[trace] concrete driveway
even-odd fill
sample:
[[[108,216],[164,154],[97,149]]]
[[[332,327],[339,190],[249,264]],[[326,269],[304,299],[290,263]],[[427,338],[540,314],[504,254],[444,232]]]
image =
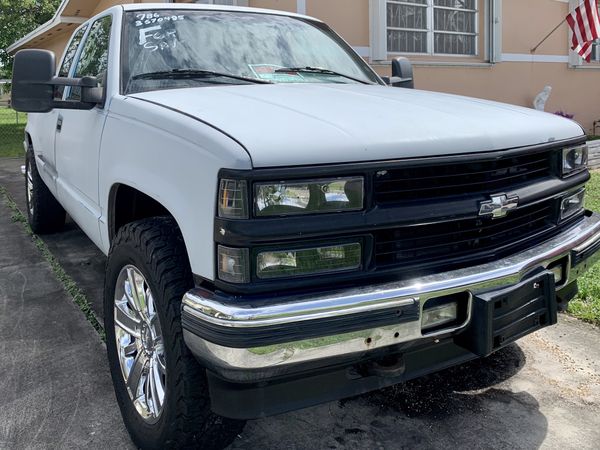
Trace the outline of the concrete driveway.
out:
[[[249,422],[231,449],[348,449],[459,448],[536,449],[600,449],[600,329],[561,315],[559,326],[540,331],[484,360],[476,361],[389,389],[284,415]],[[20,223],[15,223],[5,201],[0,198],[0,449],[41,448],[132,448],[117,408],[105,359],[105,348],[96,332],[57,280],[49,265]],[[47,248],[87,297],[100,321],[104,258],[76,226],[70,222],[65,232],[43,238]],[[20,160],[0,158],[0,183],[24,211],[23,180],[19,172]]]

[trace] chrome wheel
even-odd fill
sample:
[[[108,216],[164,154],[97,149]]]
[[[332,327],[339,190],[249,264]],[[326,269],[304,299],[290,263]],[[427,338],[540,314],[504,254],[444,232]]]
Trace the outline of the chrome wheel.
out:
[[[33,199],[34,186],[33,183],[33,177],[31,167],[31,162],[27,163],[26,178],[26,186],[27,204],[29,212],[32,217],[34,212]]]
[[[164,346],[161,328],[152,293],[146,280],[139,269],[131,265],[127,265],[121,271],[118,277],[115,291],[114,310],[114,321],[116,345],[121,371],[130,397],[136,410],[145,421],[155,423],[160,417],[165,402],[166,366]]]

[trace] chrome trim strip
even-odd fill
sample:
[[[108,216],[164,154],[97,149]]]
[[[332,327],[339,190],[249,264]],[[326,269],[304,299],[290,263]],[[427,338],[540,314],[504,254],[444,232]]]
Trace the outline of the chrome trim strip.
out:
[[[596,234],[589,239],[584,242],[576,247],[573,248],[573,251],[580,253],[584,251],[588,248],[595,244],[596,242],[600,241],[600,234]]]
[[[423,305],[427,299],[459,292],[475,293],[506,287],[518,283],[532,270],[547,267],[558,259],[569,257],[572,250],[582,251],[600,240],[600,214],[592,214],[576,226],[532,249],[491,263],[410,280],[343,291],[336,295],[325,295],[317,297],[301,297],[290,301],[254,308],[242,305],[223,304],[216,299],[201,295],[202,290],[192,290],[185,295],[183,301],[183,313],[192,315],[209,323],[229,328],[239,328],[242,333],[244,328],[297,323],[303,321],[409,305],[419,302],[421,318]],[[256,348],[231,348],[210,342],[184,329],[184,340],[197,357],[212,364],[228,376],[235,377],[236,370],[255,370],[257,379],[267,376],[266,372],[292,364],[346,355],[366,353],[374,349],[419,339],[430,339],[435,342],[436,336],[447,334],[468,325],[468,321],[460,327],[450,330],[446,329],[434,334],[422,334],[420,320],[348,333]],[[570,274],[570,282],[582,273],[587,265],[582,266]],[[469,306],[469,319],[473,309]],[[588,260],[600,255],[600,251]],[[274,297],[274,302],[283,300]],[[239,375],[246,380],[248,375]]]
[[[421,337],[420,331],[421,325],[419,320],[398,325],[394,325],[325,337],[309,339],[295,342],[248,349],[231,348],[219,345],[203,339],[187,330],[183,330],[184,340],[194,355],[204,361],[209,363],[212,367],[227,371],[246,370],[258,371],[271,368],[282,368],[291,364],[307,362],[355,353],[363,353],[376,349],[396,344],[415,340]],[[265,374],[243,374],[240,381],[265,378]],[[235,378],[235,374],[225,374],[226,378]]]
[[[411,306],[418,302],[418,298],[397,298],[392,290],[384,290],[380,292],[353,293],[343,296],[328,296],[312,300],[289,303],[276,304],[258,308],[237,307],[221,303],[198,295],[197,290],[186,293],[183,300],[184,310],[196,317],[212,324],[227,327],[243,328],[248,327],[261,327],[328,318],[401,307]]]

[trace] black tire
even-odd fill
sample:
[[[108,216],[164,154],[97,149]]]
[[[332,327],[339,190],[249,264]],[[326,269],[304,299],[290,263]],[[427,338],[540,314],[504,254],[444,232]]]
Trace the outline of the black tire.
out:
[[[220,449],[229,445],[242,430],[244,422],[227,419],[215,415],[211,410],[205,369],[200,366],[184,343],[181,324],[181,303],[184,293],[193,287],[193,280],[182,236],[175,221],[167,217],[156,217],[127,224],[119,230],[111,246],[107,264],[104,292],[104,314],[108,359],[117,400],[127,429],[134,443],[142,449],[183,448]],[[152,424],[145,422],[135,408],[127,389],[118,358],[114,315],[115,289],[120,272],[126,265],[132,265],[141,271],[153,295],[156,312],[160,321],[164,344],[167,375],[166,379],[164,405],[156,423]]]
[[[44,234],[58,232],[64,227],[66,215],[65,211],[41,178],[37,169],[33,149],[30,147],[27,152],[26,157],[25,191],[26,195],[26,205],[28,222],[33,232],[37,234]],[[29,177],[31,177],[31,191],[29,194]]]

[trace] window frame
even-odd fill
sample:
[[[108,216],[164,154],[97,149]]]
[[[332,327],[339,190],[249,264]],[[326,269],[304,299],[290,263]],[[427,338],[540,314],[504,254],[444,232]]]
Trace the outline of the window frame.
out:
[[[480,16],[479,1],[475,0],[476,9],[466,9],[438,6],[435,5],[435,0],[425,0],[426,4],[413,3],[402,0],[385,0],[386,14],[386,24],[385,22],[386,38],[390,29],[400,31],[410,31],[422,33],[426,33],[426,40],[427,52],[397,52],[391,51],[387,48],[388,55],[393,56],[401,56],[405,55],[416,56],[432,56],[437,57],[441,56],[446,57],[475,58],[479,57],[480,50],[479,48],[481,32],[480,31]],[[426,19],[427,23],[425,29],[416,29],[397,27],[391,27],[387,25],[387,7],[389,3],[407,6],[412,6],[426,9]],[[435,9],[470,12],[468,13],[475,13],[475,33],[444,31],[435,29]],[[475,54],[440,53],[435,52],[435,33],[442,34],[462,35],[475,37]]]
[[[62,57],[56,69],[56,77],[70,77],[74,66],[78,58],[90,24],[86,22],[76,29],[74,31],[66,46]],[[77,36],[81,32],[83,32],[75,50],[75,52],[71,61],[68,69],[65,73],[61,75],[61,72],[66,61],[69,51]],[[61,96],[56,95],[58,91],[62,87],[57,87],[55,91],[55,99],[60,100],[64,100],[67,92],[67,86],[63,86]]]
[[[115,27],[115,17],[111,12],[97,17],[84,23],[81,27],[88,26],[83,36],[69,72],[69,77],[74,78],[78,66],[80,61],[81,55],[85,46],[88,41],[89,36],[96,23],[110,17],[111,21],[108,43],[107,58],[107,70],[105,82],[103,89],[103,97],[102,102],[95,106],[103,110],[106,102],[109,80],[109,69],[112,49],[111,48],[113,34]],[[73,87],[69,86],[64,92],[63,97],[66,101],[73,101],[70,98]]]
[[[64,53],[61,59],[60,63],[57,68],[57,76],[61,76],[67,77],[71,74],[71,70],[74,64],[78,57],[82,42],[84,42],[89,24],[86,22],[79,27],[74,31],[65,48]],[[81,32],[81,37],[80,37],[72,59],[71,60],[68,70],[62,75],[61,72],[66,61],[70,49],[74,43],[77,37]]]

